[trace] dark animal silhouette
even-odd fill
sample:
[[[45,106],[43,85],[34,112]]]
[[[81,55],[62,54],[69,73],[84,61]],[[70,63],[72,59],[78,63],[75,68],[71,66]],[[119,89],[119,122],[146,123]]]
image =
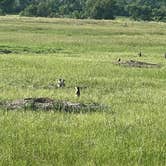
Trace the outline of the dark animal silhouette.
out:
[[[121,58],[119,58],[118,61],[119,63],[121,60]]]
[[[140,58],[142,56],[142,52],[140,51],[138,55],[139,55]]]

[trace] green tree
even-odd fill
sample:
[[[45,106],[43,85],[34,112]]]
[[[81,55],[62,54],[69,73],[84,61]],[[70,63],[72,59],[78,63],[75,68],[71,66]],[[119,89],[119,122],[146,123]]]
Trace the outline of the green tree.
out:
[[[133,18],[136,20],[147,20],[166,21],[166,0],[0,0],[0,15],[7,13],[11,14],[13,13],[15,14],[20,13],[20,15],[31,16],[54,17],[62,17],[83,18],[106,19],[113,19],[117,16],[128,16]]]
[[[27,8],[25,8],[21,13],[20,11],[20,15],[27,16],[37,16],[37,6],[34,4],[29,4],[31,5],[27,6]]]
[[[112,19],[114,18],[115,8],[115,1],[113,0],[87,0],[86,5],[86,16],[89,16],[90,18],[99,19]]]
[[[15,2],[14,0],[1,0],[0,5],[1,10],[6,13],[12,13],[13,9],[12,11],[13,7],[13,6]]]
[[[148,6],[138,6],[132,5],[130,6],[129,7],[129,12],[130,16],[136,20],[152,20],[152,9]]]
[[[153,16],[153,20],[161,21],[165,21],[166,23],[166,7],[162,6],[164,7],[157,9],[158,8],[153,9],[152,14]]]

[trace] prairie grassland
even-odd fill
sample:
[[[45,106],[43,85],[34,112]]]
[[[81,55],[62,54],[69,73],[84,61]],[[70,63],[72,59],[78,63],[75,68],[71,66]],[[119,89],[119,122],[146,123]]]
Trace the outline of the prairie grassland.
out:
[[[153,22],[136,22],[129,20],[122,20],[106,21],[63,19],[39,18],[30,18],[14,16],[0,17],[0,100],[2,101],[30,97],[49,97],[55,99],[88,103],[95,102],[104,104],[110,106],[110,109],[101,112],[81,114],[71,114],[56,112],[10,111],[0,110],[0,165],[114,165],[140,165],[138,166],[147,165],[162,166],[166,165],[166,96],[166,60],[164,57],[166,50],[166,24]],[[113,64],[119,58],[126,60],[136,60],[160,64],[162,68],[131,68],[123,67]],[[65,78],[66,82],[66,88],[62,89],[51,87],[59,77]],[[81,91],[81,96],[78,100],[74,94],[74,88],[76,85],[88,87]],[[10,50],[12,54],[2,54],[3,50]],[[142,58],[137,56],[141,50],[143,54]]]

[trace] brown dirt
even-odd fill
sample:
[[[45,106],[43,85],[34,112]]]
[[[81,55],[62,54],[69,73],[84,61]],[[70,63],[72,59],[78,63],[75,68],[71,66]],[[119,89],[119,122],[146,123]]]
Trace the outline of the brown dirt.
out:
[[[7,49],[0,49],[0,54],[8,54],[12,53],[12,51]]]
[[[115,64],[128,67],[132,67],[145,68],[157,68],[162,67],[158,64],[156,64],[144,62],[132,60],[127,60],[129,61],[124,61],[116,62]]]
[[[103,110],[104,106],[101,105],[96,103],[85,104],[81,103],[75,103],[67,101],[63,101],[55,100],[48,98],[26,98],[24,99],[18,99],[13,101],[1,102],[0,103],[1,108],[4,108],[8,110],[43,110],[48,111],[52,110],[70,112],[83,112],[92,111]]]

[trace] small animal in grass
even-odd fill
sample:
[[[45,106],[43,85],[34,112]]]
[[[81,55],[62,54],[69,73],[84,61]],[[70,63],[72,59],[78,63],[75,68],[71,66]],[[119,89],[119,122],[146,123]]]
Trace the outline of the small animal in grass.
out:
[[[166,58],[166,54],[165,52],[164,58]]]
[[[142,52],[140,51],[138,55],[139,55],[140,58],[142,56]]]
[[[61,79],[58,79],[57,83],[57,87],[60,88],[65,87],[65,80],[60,78]]]
[[[121,60],[121,58],[119,58],[118,61],[119,63]]]
[[[78,97],[80,97],[80,87],[75,87],[75,95]]]

